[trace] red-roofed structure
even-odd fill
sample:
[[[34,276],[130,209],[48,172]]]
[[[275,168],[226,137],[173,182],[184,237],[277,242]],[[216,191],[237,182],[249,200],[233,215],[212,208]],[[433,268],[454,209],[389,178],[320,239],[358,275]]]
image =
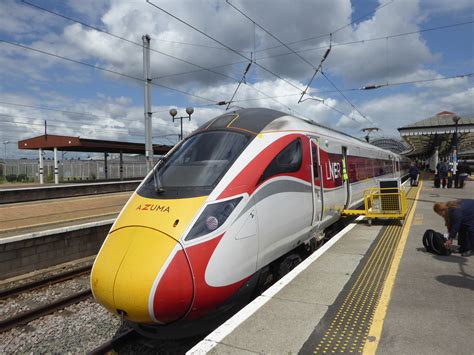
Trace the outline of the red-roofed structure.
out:
[[[107,153],[120,153],[120,170],[121,180],[123,177],[123,154],[145,154],[145,144],[137,143],[115,141],[91,139],[70,136],[54,135],[47,134],[40,136],[26,139],[18,142],[18,148],[26,150],[39,150],[39,169],[40,183],[43,184],[43,161],[42,150],[49,150],[54,151],[54,166],[55,184],[59,183],[59,178],[57,162],[57,151],[93,152],[104,153],[105,173],[107,179]],[[164,145],[153,145],[154,154],[164,155],[173,147]]]

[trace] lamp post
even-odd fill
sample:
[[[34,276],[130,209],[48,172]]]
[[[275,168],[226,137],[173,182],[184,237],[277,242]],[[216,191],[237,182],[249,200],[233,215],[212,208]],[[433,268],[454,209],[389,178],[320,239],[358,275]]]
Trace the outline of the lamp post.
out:
[[[455,124],[454,142],[453,163],[453,173],[455,181],[455,187],[459,186],[458,185],[457,166],[458,158],[457,160],[458,150],[458,123],[461,118],[461,117],[456,115],[452,117],[452,119]]]
[[[182,120],[186,118],[188,118],[190,122],[191,118],[192,113],[193,115],[194,109],[195,108],[189,107],[187,109],[186,107],[186,112],[188,115],[189,116],[176,117],[177,113],[177,110],[173,108],[169,110],[169,112],[172,117],[173,122],[176,120],[180,120],[181,126],[180,140],[184,139],[183,138],[183,124]]]

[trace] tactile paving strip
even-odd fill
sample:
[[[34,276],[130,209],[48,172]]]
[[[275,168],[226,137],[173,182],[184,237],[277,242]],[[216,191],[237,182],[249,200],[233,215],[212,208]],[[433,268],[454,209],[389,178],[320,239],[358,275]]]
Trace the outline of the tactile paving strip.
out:
[[[381,295],[386,277],[388,273],[404,227],[397,221],[392,221],[388,226],[384,228],[371,248],[355,274],[357,278],[348,285],[348,291],[338,298],[333,306],[333,312],[328,312],[330,317],[325,316],[302,349],[301,353],[309,353],[310,348],[316,354],[353,353],[362,353],[377,305]],[[412,188],[407,195],[409,210],[413,204],[413,197],[416,196],[417,188]]]

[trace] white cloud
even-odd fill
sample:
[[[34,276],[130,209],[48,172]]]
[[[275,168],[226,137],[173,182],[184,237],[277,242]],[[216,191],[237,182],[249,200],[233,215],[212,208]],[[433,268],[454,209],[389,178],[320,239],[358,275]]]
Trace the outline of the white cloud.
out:
[[[326,105],[310,100],[297,104],[299,96],[314,71],[293,54],[263,59],[265,57],[287,52],[278,42],[257,28],[255,34],[253,25],[224,2],[217,0],[186,1],[154,0],[160,6],[228,45],[248,55],[254,48],[254,35],[257,49],[257,62],[300,88],[296,89],[254,65],[246,78],[258,90],[276,99],[267,99],[244,83],[234,100],[236,105],[244,107],[268,107],[283,111],[290,107],[296,115],[301,114],[317,122],[358,135],[368,123],[356,110],[349,111],[347,104],[336,93],[329,95],[316,93],[331,86],[318,74],[311,90],[314,95],[324,96]],[[91,98],[87,84],[99,82],[104,73],[86,69],[82,66],[0,43],[1,99],[91,113],[105,117],[100,119],[70,114],[35,111],[35,117],[41,121],[46,118],[61,120],[56,128],[67,134],[78,134],[111,139],[142,139],[119,133],[143,134],[143,107],[136,104],[136,93],[143,90],[125,81],[123,92],[108,93]],[[62,6],[50,2],[43,6],[62,12],[72,9],[70,15],[140,44],[142,35],[150,34],[152,48],[204,67],[211,67],[244,61],[237,65],[220,67],[214,70],[239,80],[247,63],[243,58],[227,50],[142,1],[111,0],[107,1],[71,1]],[[142,74],[142,48],[83,26],[40,11],[12,0],[6,0],[0,3],[1,34],[5,37],[47,51],[141,78]],[[325,73],[341,87],[441,78],[446,75],[432,68],[441,68],[444,56],[434,51],[421,33],[410,36],[343,46],[334,46],[324,66]],[[269,0],[252,1],[234,0],[234,4],[283,41],[291,42],[316,36],[313,40],[291,44],[292,48],[303,50],[328,45],[328,36],[318,37],[351,22],[354,9],[363,6],[359,2],[346,0],[299,1]],[[457,78],[377,90],[376,99],[356,102],[361,111],[386,131],[390,132],[413,119],[422,119],[443,110],[472,113],[473,91],[472,78]],[[442,1],[396,0],[357,24],[336,33],[333,38],[335,44],[418,30],[428,20],[431,13],[451,14],[472,9],[472,0]],[[167,76],[154,82],[180,89],[216,101],[229,100],[237,85],[236,81],[205,71],[195,72],[198,68],[152,51],[152,77]],[[155,136],[179,133],[179,123],[172,124],[168,112],[169,104],[195,105],[208,103],[192,98],[185,104],[171,92],[159,89],[161,106],[154,107],[154,122]],[[186,133],[222,112],[222,107],[197,107],[191,122],[184,122]],[[318,65],[325,48],[301,53],[311,62]],[[31,111],[16,108],[15,115],[31,115]],[[112,74],[104,74],[118,83],[125,79]],[[331,110],[329,105],[347,113],[349,118]],[[88,91],[87,100],[81,97],[80,85]],[[190,71],[194,73],[176,76],[167,75]],[[31,132],[41,132],[41,127],[32,126]],[[13,91],[19,96],[7,95],[3,91]],[[389,0],[380,0],[378,4],[385,4]],[[473,63],[466,59],[466,68]],[[21,89],[11,84],[21,83]],[[93,91],[107,91],[101,87]],[[75,89],[68,86],[74,81]]]

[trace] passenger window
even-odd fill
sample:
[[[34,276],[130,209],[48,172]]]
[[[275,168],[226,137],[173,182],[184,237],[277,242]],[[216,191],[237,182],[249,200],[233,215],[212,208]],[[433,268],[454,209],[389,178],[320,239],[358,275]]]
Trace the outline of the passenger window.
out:
[[[261,177],[258,182],[259,183],[263,182],[270,177],[278,174],[294,172],[298,171],[300,169],[302,162],[302,151],[301,140],[298,138],[285,147],[273,160],[268,166],[263,173]]]
[[[319,178],[318,159],[318,157],[317,146],[312,143],[311,146],[312,151],[313,169],[313,175],[315,180]]]

